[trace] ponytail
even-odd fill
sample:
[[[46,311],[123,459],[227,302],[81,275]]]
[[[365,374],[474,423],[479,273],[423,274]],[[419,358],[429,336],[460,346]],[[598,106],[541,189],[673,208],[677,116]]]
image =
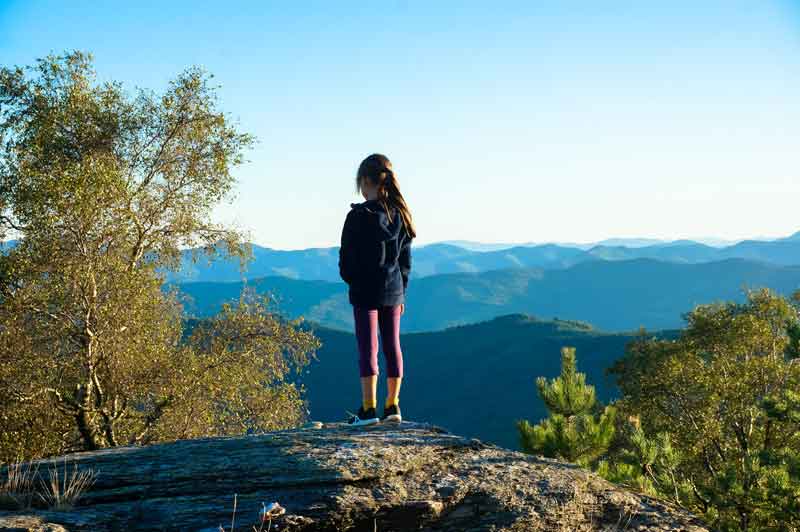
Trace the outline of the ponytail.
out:
[[[372,154],[363,161],[359,167],[356,179],[356,186],[359,191],[362,178],[367,178],[378,187],[378,200],[383,207],[391,222],[391,207],[395,207],[402,218],[407,232],[410,238],[416,238],[416,233],[410,210],[400,190],[397,180],[391,167],[391,163],[386,156],[379,154]]]

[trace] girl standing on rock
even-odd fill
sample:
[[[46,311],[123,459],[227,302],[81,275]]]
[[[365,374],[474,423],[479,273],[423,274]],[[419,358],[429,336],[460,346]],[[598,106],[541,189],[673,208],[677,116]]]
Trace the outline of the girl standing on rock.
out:
[[[356,189],[367,201],[352,204],[343,226],[339,256],[340,277],[349,285],[349,300],[353,308],[356,341],[359,355],[359,370],[361,379],[362,403],[357,413],[348,420],[350,425],[367,425],[385,421],[400,422],[399,392],[403,375],[403,360],[399,337],[400,317],[404,311],[405,296],[411,265],[410,245],[416,235],[409,208],[401,193],[389,159],[381,154],[372,154],[362,161],[356,174]],[[382,417],[377,418],[378,337],[379,331],[387,368],[387,395]]]

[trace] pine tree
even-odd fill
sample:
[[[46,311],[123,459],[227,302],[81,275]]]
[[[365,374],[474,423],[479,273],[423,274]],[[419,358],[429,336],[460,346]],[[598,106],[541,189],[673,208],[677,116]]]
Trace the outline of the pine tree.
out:
[[[682,455],[673,443],[673,438],[666,432],[659,433],[654,437],[648,437],[638,421],[626,423],[618,433],[620,442],[619,447],[612,455],[599,461],[596,472],[608,480],[646,494],[666,498],[679,505],[684,506],[686,501],[692,496],[690,483],[683,478],[679,471]]]
[[[549,417],[537,425],[532,425],[526,420],[517,421],[521,447],[524,452],[562,459],[583,465],[587,465],[595,461],[607,451],[614,435],[614,425],[615,409],[610,406],[603,408],[597,401],[594,386],[585,384],[585,374],[577,372],[575,348],[566,347],[562,349],[562,367],[560,376],[548,382],[544,377],[538,377],[536,383],[539,396],[549,410]]]

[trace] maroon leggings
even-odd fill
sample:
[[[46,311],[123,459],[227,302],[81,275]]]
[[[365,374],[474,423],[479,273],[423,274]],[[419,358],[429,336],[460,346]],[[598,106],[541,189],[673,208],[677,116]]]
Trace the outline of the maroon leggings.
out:
[[[395,306],[384,306],[374,309],[353,306],[356,339],[359,352],[359,369],[361,378],[378,374],[378,335],[379,329],[387,368],[387,377],[403,377],[403,362],[399,336],[400,315],[400,305]]]

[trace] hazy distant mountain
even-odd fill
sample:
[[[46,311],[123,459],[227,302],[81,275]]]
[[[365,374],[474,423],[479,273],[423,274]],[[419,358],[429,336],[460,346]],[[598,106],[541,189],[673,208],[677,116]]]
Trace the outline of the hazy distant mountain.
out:
[[[766,286],[788,295],[800,287],[800,266],[780,266],[739,259],[693,264],[672,263],[649,259],[614,261],[592,260],[562,269],[517,268],[474,273],[440,274],[410,281],[403,326],[406,331],[427,331],[490,319],[504,314],[522,312],[544,317],[558,317],[588,321],[605,330],[614,331],[634,330],[641,326],[651,329],[675,328],[681,324],[681,315],[697,304],[721,300],[742,300],[742,288]],[[327,326],[347,330],[352,328],[352,310],[347,300],[346,285],[340,282],[306,281],[275,277],[267,277],[247,282],[256,292],[277,294],[281,310],[290,316],[302,316]],[[239,282],[227,283],[186,283],[178,285],[179,289],[194,300],[187,303],[187,310],[201,316],[217,312],[222,302],[237,298],[242,286]]]
[[[743,241],[735,245],[718,250],[717,258],[741,258],[760,261],[782,265],[789,265],[800,264],[800,239],[796,234],[788,238],[774,241],[767,241],[749,240]]]
[[[586,250],[599,246],[605,246],[616,247],[620,246],[633,248],[694,242],[714,247],[723,247],[735,244],[742,240],[731,240],[711,237],[683,240],[669,241],[661,239],[641,238],[611,238],[596,242],[583,243],[567,242],[550,242],[510,244],[506,243],[487,243],[459,240],[441,242],[474,251],[489,251],[521,246],[532,246],[548,244],[553,244],[558,246],[576,248]],[[758,240],[771,240],[769,239],[754,239]]]
[[[245,274],[239,273],[239,262],[223,253],[211,262],[203,254],[199,254],[199,259],[195,264],[191,259],[190,250],[183,252],[182,267],[178,273],[168,272],[165,278],[169,281],[237,281],[243,278],[249,279],[271,275],[275,275],[295,279],[338,280],[338,248],[312,248],[300,250],[276,250],[251,244],[254,258],[247,266]]]
[[[580,250],[553,245],[521,246],[494,251],[474,252],[453,246],[446,246],[442,244],[432,244],[412,250],[412,268],[418,278],[439,274],[467,272],[474,273],[498,269],[534,267],[549,269],[565,267],[587,259],[586,254]]]
[[[717,248],[693,241],[678,241],[657,245],[637,248],[598,246],[587,251],[590,256],[605,260],[624,260],[636,258],[649,258],[672,262],[687,263],[709,262],[735,258],[760,261],[777,265],[800,265],[800,239],[791,238],[771,241],[747,240],[727,247]]]
[[[238,281],[242,279],[253,279],[265,276],[279,276],[295,279],[339,281],[338,258],[338,248],[315,248],[304,250],[275,250],[253,245],[254,260],[249,264],[245,275],[240,274],[238,261],[223,255],[210,262],[203,255],[196,264],[191,261],[189,250],[184,253],[182,269],[178,273],[168,272],[166,278],[171,282],[199,281],[210,282]],[[553,245],[523,246],[484,252],[473,251],[454,245],[437,243],[413,248],[412,255],[413,268],[412,277],[416,278],[445,273],[478,272],[496,269],[523,267],[562,268],[588,258],[581,250]]]
[[[405,377],[401,394],[403,413],[407,418],[428,421],[465,435],[493,442],[512,449],[519,448],[514,420],[524,418],[537,422],[547,414],[536,393],[535,380],[537,376],[555,377],[560,372],[560,347],[573,345],[577,350],[579,371],[587,373],[588,382],[595,385],[600,399],[607,402],[617,392],[612,381],[604,375],[604,370],[623,354],[625,345],[633,337],[599,332],[579,323],[543,321],[524,315],[508,315],[485,322],[428,333],[403,334],[401,338],[404,358]],[[343,420],[346,416],[345,410],[356,411],[360,399],[355,338],[352,334],[319,327],[314,328],[323,345],[301,380],[306,387],[312,419],[326,421]],[[380,354],[379,406],[383,404],[385,393],[385,362]],[[446,382],[446,393],[441,392]]]
[[[450,240],[448,241],[443,241],[438,243],[441,244],[456,246],[471,251],[476,251],[480,252],[487,251],[496,251],[520,246],[531,245],[535,245],[530,243],[521,243],[517,244],[511,243],[486,243],[463,240]]]
[[[687,263],[709,262],[714,260],[718,257],[720,249],[690,241],[676,241],[645,247],[597,246],[588,250],[588,254],[599,259],[608,260],[626,260],[638,258],[649,258],[672,262]],[[800,263],[800,254],[797,261]]]
[[[599,246],[609,246],[616,247],[620,246],[624,247],[635,248],[658,245],[667,242],[659,239],[635,238],[612,238],[593,243],[575,244],[562,244],[568,246],[575,247],[586,250]]]
[[[466,241],[452,241],[412,247],[412,277],[416,279],[439,274],[466,272],[474,273],[497,269],[526,268],[559,269],[569,267],[581,262],[599,260],[627,260],[639,258],[648,258],[677,263],[696,263],[717,261],[730,258],[742,258],[782,265],[800,265],[800,236],[796,234],[790,237],[771,241],[749,240],[723,247],[718,247],[691,240],[663,241],[652,239],[608,239],[596,244],[527,244],[523,245],[489,244]],[[247,272],[240,274],[237,261],[220,256],[210,264],[204,257],[195,265],[189,259],[189,251],[185,252],[181,272],[167,274],[168,281],[236,281],[267,276],[280,276],[295,279],[339,281],[338,262],[338,247],[297,250],[276,250],[253,245],[255,260],[247,266]]]
[[[691,240],[705,245],[719,248],[724,247],[730,246],[738,243],[743,240],[736,240],[724,239],[712,237],[707,237],[703,238],[695,238]]]

